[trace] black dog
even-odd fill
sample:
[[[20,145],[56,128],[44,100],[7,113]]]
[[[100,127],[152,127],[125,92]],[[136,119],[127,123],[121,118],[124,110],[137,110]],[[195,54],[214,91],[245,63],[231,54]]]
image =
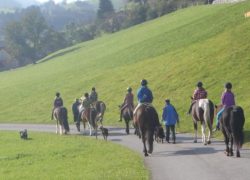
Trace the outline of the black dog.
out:
[[[28,134],[26,129],[23,130],[19,132],[20,134],[20,138],[23,139],[27,140],[28,138]]]
[[[155,135],[155,139],[157,143],[162,142],[162,144],[165,136],[164,131],[164,130],[162,126],[159,126],[155,128],[155,133],[154,131]]]
[[[100,128],[102,132],[102,134],[105,140],[107,141],[108,133],[108,129],[103,127],[104,126],[100,126]]]

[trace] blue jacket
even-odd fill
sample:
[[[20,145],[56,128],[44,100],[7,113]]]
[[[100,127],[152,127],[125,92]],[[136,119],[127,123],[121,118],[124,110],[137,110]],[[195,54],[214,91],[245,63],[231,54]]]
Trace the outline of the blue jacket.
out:
[[[151,90],[145,86],[141,86],[139,90],[138,88],[137,95],[137,96],[139,103],[152,103],[153,100],[153,96]]]
[[[163,109],[162,119],[163,119],[165,125],[175,125],[178,120],[179,122],[179,118],[177,113],[174,107],[175,106],[173,106],[170,104],[166,104],[166,105]]]

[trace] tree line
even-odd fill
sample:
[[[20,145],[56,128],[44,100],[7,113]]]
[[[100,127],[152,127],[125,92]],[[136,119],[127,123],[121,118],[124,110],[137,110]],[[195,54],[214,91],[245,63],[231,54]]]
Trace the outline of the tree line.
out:
[[[80,14],[82,15],[71,17],[63,16],[63,12],[62,5],[58,5],[50,1],[41,7],[33,6],[27,8],[18,13],[19,17],[9,23],[5,26],[4,35],[6,49],[12,58],[11,61],[16,61],[17,66],[23,66],[27,64],[34,63],[34,64],[40,59],[55,51],[72,45],[81,42],[91,40],[102,35],[104,33],[113,33],[132,26],[161,16],[174,11],[178,9],[187,7],[192,5],[212,3],[211,1],[199,0],[126,0],[126,5],[119,10],[115,11],[111,0],[99,0],[99,5],[97,10],[94,15],[88,3],[79,1],[75,2],[76,7],[80,7]],[[63,23],[61,19],[68,18],[67,24],[62,25]],[[7,69],[2,65],[0,64],[0,69]],[[85,17],[83,22],[81,17]],[[86,13],[87,9],[91,12]],[[61,17],[56,15],[61,14]],[[56,14],[55,12],[61,12]]]

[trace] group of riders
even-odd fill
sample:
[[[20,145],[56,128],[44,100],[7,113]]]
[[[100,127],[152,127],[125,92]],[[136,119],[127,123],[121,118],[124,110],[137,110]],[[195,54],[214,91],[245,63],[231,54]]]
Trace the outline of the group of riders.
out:
[[[137,92],[138,105],[135,108],[134,103],[134,96],[132,92],[132,88],[130,87],[127,88],[127,93],[121,106],[120,107],[120,117],[119,121],[122,121],[122,113],[125,108],[131,108],[135,112],[138,107],[142,104],[146,104],[152,107],[153,97],[152,91],[147,87],[148,83],[146,79],[141,79],[141,85]],[[169,134],[169,130],[170,128],[173,134],[172,137],[175,137],[174,128],[175,130],[175,124],[179,122],[178,114],[173,105],[170,104],[170,99],[165,99],[166,104],[163,109],[162,118],[163,122],[166,127],[166,139],[168,142]],[[93,87],[90,93],[85,93],[84,96],[79,99],[76,99],[72,107],[72,111],[74,115],[74,122],[78,122],[79,105],[81,104],[83,109],[87,109],[95,106],[95,104],[98,100],[98,95],[96,91],[95,87]],[[232,91],[232,85],[229,81],[225,85],[225,89],[222,94],[221,99],[221,110],[217,113],[216,122],[217,122],[216,127],[214,131],[220,130],[220,125],[219,120],[225,108],[235,105],[234,95]],[[204,87],[202,82],[198,82],[195,90],[192,97],[192,101],[194,102],[200,99],[207,99],[208,94]],[[53,113],[54,109],[58,107],[63,106],[63,101],[58,91],[54,100],[54,107],[52,113],[52,120],[53,118]],[[191,112],[191,106],[189,112]]]
[[[234,94],[232,91],[232,85],[230,82],[226,82],[224,88],[226,89],[222,92],[221,99],[221,103],[219,106],[220,111],[217,113],[216,118],[216,127],[213,131],[221,130],[220,129],[220,121],[222,114],[226,108],[230,107],[234,105],[235,105],[235,101]],[[197,88],[195,90],[192,99],[193,97],[193,101],[196,101],[200,99],[204,99],[207,98],[208,93],[207,92],[203,87],[203,83],[202,82],[198,82],[197,84]],[[189,112],[190,114],[190,111]]]
[[[96,91],[95,87],[93,87],[89,96],[89,93],[85,93],[80,99],[76,98],[75,101],[72,106],[72,110],[74,117],[74,121],[75,123],[79,123],[79,114],[81,110],[80,108],[79,110],[80,104],[83,111],[83,109],[88,109],[92,107],[95,107],[95,104],[98,100],[98,95]],[[54,101],[54,106],[52,111],[52,115],[51,119],[53,119],[53,113],[56,108],[59,107],[63,106],[63,99],[61,97],[59,92],[57,92]]]

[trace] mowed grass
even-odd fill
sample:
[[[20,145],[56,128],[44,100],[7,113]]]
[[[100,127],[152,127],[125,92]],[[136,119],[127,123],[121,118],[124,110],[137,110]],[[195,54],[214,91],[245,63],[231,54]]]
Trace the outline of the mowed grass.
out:
[[[38,64],[0,73],[0,122],[23,123],[51,123],[50,118],[53,99],[56,91],[61,92],[65,105],[69,110],[69,119],[72,123],[71,105],[76,97],[81,97],[85,92],[89,92],[92,86],[96,87],[100,99],[106,103],[107,109],[104,119],[104,125],[124,125],[117,122],[119,115],[118,105],[122,103],[127,87],[131,86],[135,91],[139,88],[141,79],[146,78],[154,95],[154,105],[161,116],[165,98],[170,98],[172,103],[176,108],[180,116],[181,124],[178,130],[184,132],[193,132],[193,127],[191,117],[186,115],[190,104],[190,98],[197,82],[202,80],[210,98],[216,104],[220,103],[221,94],[224,89],[224,83],[228,81],[232,82],[237,104],[244,108],[246,118],[245,129],[247,143],[250,138],[250,124],[248,120],[250,113],[250,88],[249,84],[250,80],[250,18],[245,18],[244,13],[250,10],[250,1],[240,3],[234,4],[199,6],[183,9],[149,22],[109,35],[59,51],[41,60]]]
[[[53,134],[28,132],[30,139],[26,140],[20,140],[18,132],[10,132],[0,131],[0,173],[1,179],[81,179],[111,179],[115,180],[120,179],[149,179],[149,174],[143,165],[143,161],[138,153],[133,152],[119,145],[104,141],[105,140],[93,140],[93,139],[77,135],[65,136],[60,136]]]

